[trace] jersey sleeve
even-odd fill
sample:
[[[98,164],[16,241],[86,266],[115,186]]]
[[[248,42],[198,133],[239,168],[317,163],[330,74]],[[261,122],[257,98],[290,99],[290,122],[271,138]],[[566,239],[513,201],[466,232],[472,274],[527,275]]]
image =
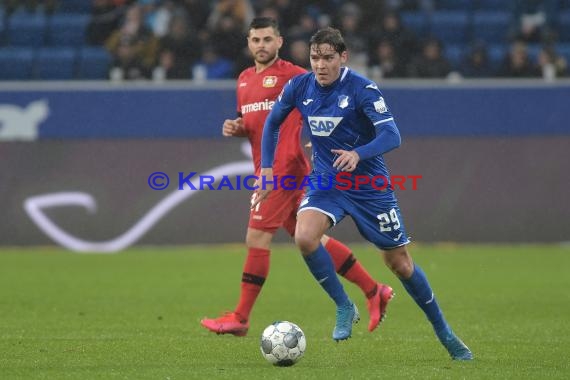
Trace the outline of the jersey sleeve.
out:
[[[361,90],[359,94],[359,102],[360,106],[367,117],[371,121],[374,126],[387,123],[395,124],[393,116],[389,109],[381,92],[375,84],[371,82],[364,85],[364,89]]]
[[[401,138],[393,117],[387,105],[381,92],[375,83],[370,82],[364,84],[364,88],[359,92],[359,106],[375,128],[376,137],[367,144],[356,148],[355,150],[359,155],[361,160],[369,159],[375,156],[380,155],[398,147],[401,143]]]
[[[265,121],[263,130],[261,148],[262,148],[261,167],[264,168],[269,168],[273,166],[275,152],[279,129],[281,125],[295,106],[294,83],[296,82],[292,79],[286,84]]]

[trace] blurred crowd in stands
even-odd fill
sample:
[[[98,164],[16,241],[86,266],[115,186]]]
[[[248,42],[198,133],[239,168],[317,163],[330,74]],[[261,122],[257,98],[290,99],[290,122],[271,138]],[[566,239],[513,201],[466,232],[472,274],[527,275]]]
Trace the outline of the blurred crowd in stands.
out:
[[[350,50],[349,66],[377,80],[384,78],[446,78],[453,76],[472,78],[495,77],[542,77],[547,79],[568,76],[568,60],[570,56],[570,0],[355,0],[349,1],[329,0],[82,0],[91,3],[89,21],[85,31],[86,43],[93,46],[105,46],[112,58],[109,78],[126,80],[143,79],[193,79],[198,80],[235,78],[239,72],[252,64],[246,45],[246,35],[249,22],[256,16],[271,16],[279,21],[285,41],[281,56],[309,69],[309,38],[319,28],[330,25],[342,30]],[[2,0],[6,17],[20,8],[51,13],[58,12],[62,2],[70,0]],[[490,19],[489,30],[485,23],[477,23],[484,16]]]

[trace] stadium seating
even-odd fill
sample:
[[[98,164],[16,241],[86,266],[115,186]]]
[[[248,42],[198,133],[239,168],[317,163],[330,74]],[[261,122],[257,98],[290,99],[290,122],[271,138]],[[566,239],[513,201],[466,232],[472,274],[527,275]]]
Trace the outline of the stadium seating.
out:
[[[488,56],[491,67],[495,70],[499,68],[505,59],[508,49],[505,44],[490,44],[487,49],[488,53]]]
[[[424,12],[415,12],[411,11],[409,12],[401,12],[400,17],[403,25],[419,36],[425,36],[429,31],[429,23],[428,14]]]
[[[495,11],[477,11],[473,13],[472,30],[472,38],[476,40],[482,40],[491,43],[502,43],[506,42],[510,24],[511,16],[509,12]]]
[[[562,12],[558,15],[558,24],[559,38],[561,42],[570,42],[570,9]]]
[[[112,62],[111,57],[107,50],[101,47],[84,47],[78,51],[77,79],[98,80],[104,80],[108,78],[108,74],[111,63]]]
[[[462,44],[452,44],[445,46],[444,51],[445,56],[452,66],[453,69],[455,70],[459,69],[465,55],[466,47]]]
[[[431,34],[441,40],[444,44],[459,43],[465,44],[468,40],[469,34],[469,17],[467,12],[463,11],[438,11],[432,13],[430,20],[431,22],[431,26],[430,30]]]
[[[88,14],[54,14],[50,19],[49,23],[47,43],[51,46],[71,46],[75,47],[82,46],[85,42],[85,33],[90,17]]]
[[[5,23],[5,14],[4,10],[0,7],[0,45],[3,45],[4,41]]]
[[[473,2],[472,0],[434,0],[435,9],[440,10],[467,10],[471,9]]]
[[[31,78],[34,58],[34,49],[27,47],[6,47],[0,49],[0,80],[26,80]]]
[[[34,79],[45,80],[68,80],[74,78],[76,51],[72,48],[59,48],[51,47],[49,48],[43,48],[39,49],[37,54],[35,68],[33,75]]]
[[[109,53],[102,47],[86,46],[86,31],[91,15],[92,0],[59,0],[54,14],[48,15],[41,6],[34,13],[22,7],[9,14],[0,6],[0,79],[16,79],[20,80],[33,79],[107,79],[111,60]],[[497,67],[503,59],[509,47],[508,35],[512,16],[512,0],[434,0],[434,10],[429,12],[425,11],[405,11],[400,13],[402,24],[421,38],[432,36],[437,38],[443,43],[445,55],[456,70],[459,66],[473,41],[485,41],[489,47],[489,56],[493,66]],[[570,0],[559,1],[560,10],[557,14],[555,27],[558,35],[556,50],[570,61]],[[535,60],[542,46],[530,44],[529,49],[530,58]]]
[[[12,14],[8,20],[6,34],[6,42],[8,46],[20,46],[39,47],[43,45],[45,41],[47,18],[43,13],[32,13],[24,11],[18,11]]]
[[[60,0],[59,5],[58,11],[62,13],[79,13],[88,14],[91,12],[92,2],[91,0]]]
[[[502,11],[510,11],[512,6],[512,1],[506,0],[475,0],[477,9],[483,10]]]

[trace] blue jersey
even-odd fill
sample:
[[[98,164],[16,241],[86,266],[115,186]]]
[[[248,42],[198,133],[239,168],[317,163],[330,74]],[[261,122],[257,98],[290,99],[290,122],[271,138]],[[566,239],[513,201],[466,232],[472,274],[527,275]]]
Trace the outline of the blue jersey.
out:
[[[361,159],[355,170],[343,179],[354,182],[355,176],[366,176],[370,178],[381,176],[389,179],[389,174],[381,154],[398,146],[400,137],[393,117],[377,85],[373,82],[343,66],[339,78],[329,86],[323,87],[318,84],[313,73],[300,75],[290,80],[279,97],[266,121],[262,145],[262,167],[271,167],[276,143],[273,132],[278,129],[282,121],[295,107],[301,112],[305,126],[309,131],[313,152],[313,175],[321,176],[327,179],[332,178],[335,185],[338,170],[332,166],[337,157],[330,149],[356,150]],[[377,138],[382,131],[390,131],[390,135],[397,139],[397,143],[388,142],[388,146],[381,146],[386,143]],[[378,192],[378,187],[374,189],[371,184],[359,185],[361,196],[371,191]],[[379,180],[378,186],[382,186],[384,180]]]

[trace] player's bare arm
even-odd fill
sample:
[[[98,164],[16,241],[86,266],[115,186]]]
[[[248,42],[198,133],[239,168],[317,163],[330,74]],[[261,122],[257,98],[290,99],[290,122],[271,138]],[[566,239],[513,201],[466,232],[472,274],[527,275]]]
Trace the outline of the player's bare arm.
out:
[[[255,191],[256,195],[251,204],[251,209],[253,209],[265,199],[273,189],[273,183],[270,181],[273,181],[273,168],[262,168],[258,179],[254,185],[258,187]],[[262,179],[265,177],[265,180]]]
[[[246,135],[242,117],[239,117],[235,119],[226,119],[223,124],[222,134],[226,137],[245,137]]]
[[[360,160],[359,154],[355,151],[348,151],[340,149],[333,149],[330,151],[338,156],[334,162],[333,167],[340,171],[351,172],[355,170],[357,165]]]

